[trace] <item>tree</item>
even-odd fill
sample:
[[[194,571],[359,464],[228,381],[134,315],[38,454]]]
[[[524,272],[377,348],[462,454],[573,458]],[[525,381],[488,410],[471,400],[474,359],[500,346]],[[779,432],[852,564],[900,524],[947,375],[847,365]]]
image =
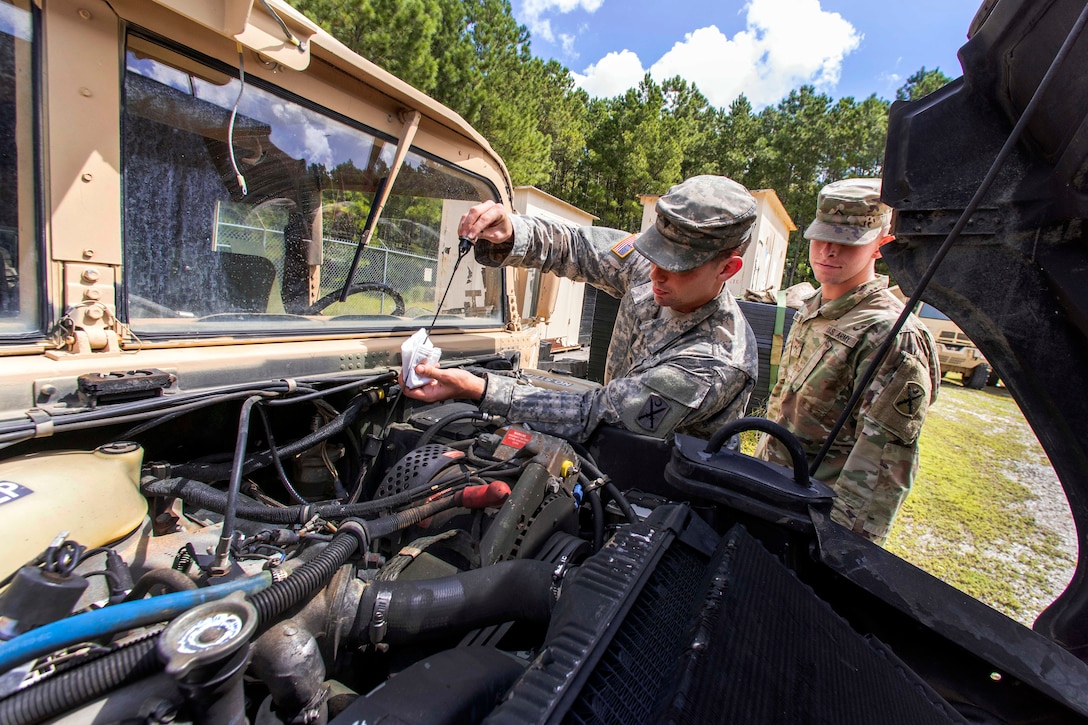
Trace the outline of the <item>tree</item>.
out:
[[[896,100],[905,101],[916,100],[929,94],[944,86],[952,80],[938,69],[927,70],[924,66],[908,78],[905,84],[896,91]]]
[[[442,20],[442,14],[438,0],[294,0],[292,4],[352,50],[425,92],[430,92],[435,85],[438,62],[431,52],[433,40]]]
[[[584,167],[590,175],[587,197],[588,210],[600,217],[602,224],[624,229],[637,230],[641,224],[642,208],[637,196],[644,194],[663,194],[672,185],[682,180],[682,169],[685,156],[683,144],[685,133],[680,131],[664,89],[646,74],[638,86],[615,98],[590,103],[590,132],[587,139],[588,153]]]

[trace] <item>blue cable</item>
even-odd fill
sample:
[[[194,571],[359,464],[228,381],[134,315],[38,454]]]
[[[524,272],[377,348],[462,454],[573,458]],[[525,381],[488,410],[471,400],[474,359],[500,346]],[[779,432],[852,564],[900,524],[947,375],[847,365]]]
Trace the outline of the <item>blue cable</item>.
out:
[[[118,604],[66,618],[37,628],[0,644],[0,673],[4,673],[15,666],[71,645],[92,640],[136,627],[168,620],[197,605],[217,600],[237,591],[250,595],[265,589],[272,583],[271,572],[263,571],[256,575],[217,585]]]

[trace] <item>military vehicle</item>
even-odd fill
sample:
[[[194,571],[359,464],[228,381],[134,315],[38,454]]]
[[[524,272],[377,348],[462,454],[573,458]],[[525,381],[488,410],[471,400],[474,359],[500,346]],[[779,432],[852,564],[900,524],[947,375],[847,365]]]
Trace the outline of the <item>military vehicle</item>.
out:
[[[928,303],[922,302],[915,305],[915,313],[919,320],[931,333],[935,341],[942,375],[950,373],[957,374],[965,387],[973,389],[983,389],[987,384],[996,385],[997,377],[985,357],[963,330],[945,314]],[[889,290],[905,303],[907,299],[897,285]]]
[[[706,439],[655,440],[605,426],[579,444],[487,415],[463,401],[423,407],[399,394],[402,345],[422,328],[448,364],[515,376],[523,384],[579,390],[592,384],[533,370],[539,335],[519,319],[515,272],[481,268],[453,231],[461,211],[482,199],[510,202],[510,182],[501,160],[461,118],[348,50],[280,0],[0,0],[3,297],[0,321],[0,722],[138,723],[506,722],[1075,722],[1088,717],[1086,574],[1081,561],[1069,587],[1030,630],[829,521],[833,491],[812,480],[797,441],[766,420],[744,418]],[[887,153],[886,197],[899,211],[898,242],[887,260],[904,287],[949,313],[1001,372],[1055,464],[1078,524],[1086,520],[1085,443],[1078,431],[1088,396],[1075,394],[1085,358],[1083,203],[1086,147],[1083,78],[1085,1],[1002,0],[984,7],[961,54],[965,77],[923,101],[894,107]],[[756,461],[725,445],[736,432],[752,429],[779,436],[794,454],[792,469]]]

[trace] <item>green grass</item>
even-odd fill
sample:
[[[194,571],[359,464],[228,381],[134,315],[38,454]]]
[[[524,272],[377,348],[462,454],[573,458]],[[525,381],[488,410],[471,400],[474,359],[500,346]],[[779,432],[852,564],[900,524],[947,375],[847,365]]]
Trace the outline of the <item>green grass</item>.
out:
[[[1016,405],[1004,389],[970,390],[945,382],[924,426],[920,443],[920,473],[892,529],[887,546],[888,550],[1009,616],[1027,624],[1062,590],[1054,581],[1066,581],[1075,561],[1062,547],[1057,533],[1038,523],[1031,507],[1036,497],[1032,490],[1018,481],[1012,465],[1017,462],[1050,465]]]
[[[946,380],[924,424],[920,442],[920,469],[911,491],[891,530],[886,549],[951,585],[1029,627],[1041,610],[1060,593],[1075,567],[1075,554],[1064,548],[1058,534],[1036,518],[1037,497],[1015,470],[1036,467],[1049,471],[1049,461],[1011,396],[1004,388],[967,389]],[[741,450],[752,456],[760,434],[749,432],[741,435]],[[1065,498],[1055,478],[1044,478],[1036,486],[1053,485],[1055,495]],[[764,409],[749,415],[765,415]]]

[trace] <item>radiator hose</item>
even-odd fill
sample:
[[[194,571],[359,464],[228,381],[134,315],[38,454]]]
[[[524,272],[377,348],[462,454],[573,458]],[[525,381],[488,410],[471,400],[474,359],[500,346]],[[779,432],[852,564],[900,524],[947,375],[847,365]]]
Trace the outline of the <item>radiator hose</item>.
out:
[[[470,630],[509,621],[547,622],[557,597],[559,578],[554,564],[532,560],[502,561],[486,567],[434,579],[385,582],[375,582],[364,590],[352,636],[357,641],[397,644],[431,635]]]

